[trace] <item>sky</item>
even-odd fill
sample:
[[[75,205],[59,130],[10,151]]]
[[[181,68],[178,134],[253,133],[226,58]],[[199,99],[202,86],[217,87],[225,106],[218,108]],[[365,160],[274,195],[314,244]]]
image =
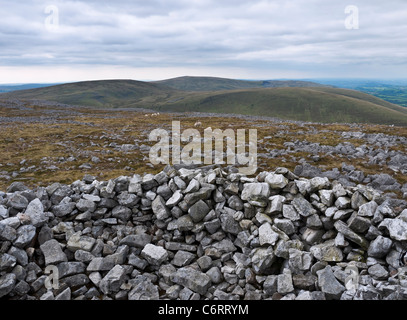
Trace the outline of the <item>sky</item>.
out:
[[[88,1],[32,0],[13,1],[0,0],[0,83],[55,83],[105,79],[161,80],[181,76],[211,76],[240,79],[384,78],[407,78],[407,0],[401,0],[238,0],[92,0]]]

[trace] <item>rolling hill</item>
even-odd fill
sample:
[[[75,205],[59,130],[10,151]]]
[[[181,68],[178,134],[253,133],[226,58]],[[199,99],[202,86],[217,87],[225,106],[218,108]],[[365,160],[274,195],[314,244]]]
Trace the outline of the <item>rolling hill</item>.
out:
[[[233,90],[257,88],[266,88],[289,87],[331,87],[331,86],[319,84],[314,82],[307,81],[285,80],[269,80],[259,81],[239,80],[222,78],[212,77],[194,77],[186,76],[171,79],[153,82],[154,83],[164,85],[174,89],[185,91],[214,91]]]
[[[280,82],[274,82],[274,86],[281,87],[264,87],[271,86],[273,82],[261,81],[249,81],[215,78],[184,78],[179,78],[156,82],[146,82],[130,80],[114,80],[79,82],[48,87],[0,94],[0,99],[14,98],[30,100],[34,99],[55,101],[68,104],[81,105],[102,108],[126,108],[133,107],[154,109],[160,111],[197,112],[229,113],[249,115],[277,117],[284,119],[330,123],[337,122],[387,124],[407,126],[407,109],[390,103],[368,94],[353,90],[333,88],[310,83],[296,82],[299,87],[295,87],[295,81],[284,84]],[[256,85],[261,87],[249,88],[248,85]]]

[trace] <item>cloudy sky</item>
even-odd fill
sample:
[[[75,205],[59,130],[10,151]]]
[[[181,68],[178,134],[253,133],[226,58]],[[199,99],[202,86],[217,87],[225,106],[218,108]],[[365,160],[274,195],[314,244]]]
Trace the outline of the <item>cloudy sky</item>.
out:
[[[0,0],[0,83],[50,83],[102,79],[159,80],[183,75],[200,76],[216,76],[242,79],[323,78],[407,78],[407,0],[263,0],[115,0],[66,1],[58,0]]]

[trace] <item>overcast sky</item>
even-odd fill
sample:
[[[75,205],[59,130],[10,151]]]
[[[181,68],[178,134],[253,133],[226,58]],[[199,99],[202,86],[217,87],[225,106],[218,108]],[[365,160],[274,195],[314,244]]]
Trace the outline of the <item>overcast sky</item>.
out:
[[[50,83],[102,79],[159,80],[183,75],[200,76],[216,76],[242,79],[321,78],[407,78],[407,0],[255,0],[251,1],[233,0],[109,0],[88,1],[28,0],[18,1],[0,0],[0,83]]]

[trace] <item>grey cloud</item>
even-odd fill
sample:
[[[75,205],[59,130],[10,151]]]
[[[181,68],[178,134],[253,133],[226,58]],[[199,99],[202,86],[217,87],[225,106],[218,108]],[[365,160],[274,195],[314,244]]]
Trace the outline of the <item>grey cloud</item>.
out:
[[[393,63],[399,65],[400,74],[407,65],[407,44],[405,40],[407,29],[407,3],[403,0],[378,1],[358,0],[351,1],[360,9],[360,30],[346,30],[344,25],[346,4],[339,0],[326,1],[322,0],[253,1],[233,0],[214,1],[195,0],[103,1],[50,1],[32,0],[21,3],[8,0],[3,8],[5,18],[0,20],[0,66],[89,64],[114,65],[141,67],[223,66],[242,67],[255,70],[269,67],[272,74],[273,68],[299,69],[309,73],[338,72],[347,68],[352,71],[356,65],[374,65],[382,67]],[[45,26],[46,15],[43,10],[52,2],[59,10],[60,25],[58,30],[51,32]],[[335,63],[343,68],[334,68]]]

